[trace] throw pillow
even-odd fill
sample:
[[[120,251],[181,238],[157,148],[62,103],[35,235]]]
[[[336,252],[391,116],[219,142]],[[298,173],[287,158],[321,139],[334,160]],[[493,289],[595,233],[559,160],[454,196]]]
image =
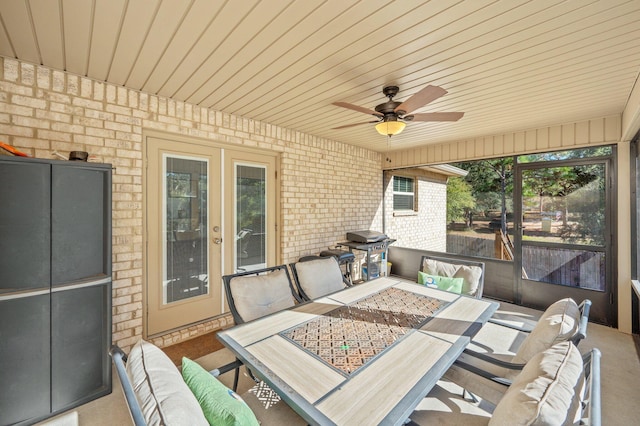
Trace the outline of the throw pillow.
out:
[[[140,406],[146,423],[150,425],[166,424],[180,426],[208,426],[208,421],[205,417],[193,393],[186,384],[177,368],[167,355],[152,343],[141,340],[132,347],[127,360],[126,369]]]
[[[428,274],[420,271],[418,273],[418,283],[421,284],[432,287],[436,287],[443,290],[459,294],[462,292],[464,282],[463,278],[446,277]]]
[[[234,392],[226,387],[207,371],[195,362],[183,357],[182,362],[182,374],[183,378],[197,399],[210,425],[218,425],[241,426],[250,425],[254,426],[259,424],[254,414],[242,399]]]

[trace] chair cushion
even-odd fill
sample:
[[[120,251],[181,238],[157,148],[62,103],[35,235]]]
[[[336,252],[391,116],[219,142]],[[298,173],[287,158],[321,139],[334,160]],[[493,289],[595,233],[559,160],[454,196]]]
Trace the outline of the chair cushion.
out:
[[[338,263],[334,257],[328,257],[309,261],[299,262],[295,265],[298,282],[303,291],[310,299],[314,299],[344,289],[345,285],[342,279],[342,273]]]
[[[141,339],[131,350],[127,362],[126,369],[147,424],[152,425],[209,425],[195,397],[184,381],[179,371],[168,357],[158,347]]]
[[[257,426],[258,422],[254,414],[247,404],[236,393],[229,389],[203,368],[195,362],[183,357],[182,362],[182,375],[184,380],[187,384],[200,404],[206,418],[211,425],[230,426]]]
[[[534,356],[516,378],[494,410],[489,425],[572,425],[578,420],[581,413],[581,395],[584,383],[583,360],[577,348],[570,341],[564,341]]]
[[[581,314],[578,306],[574,300],[570,298],[566,298],[553,303],[541,316],[536,326],[521,344],[513,358],[512,362],[516,363],[525,364],[536,354],[551,347],[555,344],[569,339],[574,336],[579,327],[580,318]]]
[[[230,287],[236,309],[245,322],[294,306],[295,302],[288,277],[285,270],[277,270],[265,275],[255,275],[236,277],[231,280]]]
[[[428,258],[425,258],[422,267],[423,272],[433,275],[458,278],[464,278],[464,283],[462,289],[461,294],[472,296],[476,294],[482,274],[482,268],[478,266],[470,266],[450,263]]]
[[[444,277],[435,275],[428,274],[422,271],[418,271],[418,283],[421,284],[441,289],[442,290],[456,293],[460,294],[461,293],[464,281],[463,278]]]

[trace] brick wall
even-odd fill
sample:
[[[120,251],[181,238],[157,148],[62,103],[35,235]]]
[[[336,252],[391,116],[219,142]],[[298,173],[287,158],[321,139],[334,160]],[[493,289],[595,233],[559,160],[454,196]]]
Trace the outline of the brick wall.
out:
[[[396,171],[399,176],[411,177],[415,179],[414,184],[417,185],[416,196],[417,212],[393,212],[393,172],[384,172],[384,195],[387,208],[385,215],[385,229],[388,236],[397,240],[393,246],[430,250],[446,252],[446,176],[431,172],[415,169]]]
[[[0,57],[0,140],[38,158],[53,158],[54,150],[67,157],[70,150],[88,151],[96,161],[111,163],[115,166],[113,178],[113,341],[126,350],[142,336],[143,248],[142,180],[143,176],[143,130],[150,129],[213,140],[235,146],[250,146],[278,152],[281,156],[281,180],[280,221],[281,239],[280,256],[282,263],[295,261],[299,256],[316,252],[343,239],[345,231],[357,229],[382,229],[382,199],[381,158],[379,153],[260,122],[148,94],[7,58]],[[232,320],[225,316],[153,339],[154,343],[164,346],[227,326]]]

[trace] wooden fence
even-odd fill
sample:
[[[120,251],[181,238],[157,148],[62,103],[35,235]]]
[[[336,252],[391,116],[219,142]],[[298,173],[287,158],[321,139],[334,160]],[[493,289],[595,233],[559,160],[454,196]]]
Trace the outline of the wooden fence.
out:
[[[447,252],[456,254],[483,257],[494,258],[494,240],[490,239],[473,237],[468,237],[456,234],[447,234]]]
[[[604,291],[605,287],[605,254],[601,252],[552,248],[525,245],[522,250],[523,272],[528,279],[538,281],[579,287],[589,289]],[[492,258],[496,258],[495,251],[495,241],[491,239],[464,236],[455,234],[447,234],[447,252],[463,255]]]

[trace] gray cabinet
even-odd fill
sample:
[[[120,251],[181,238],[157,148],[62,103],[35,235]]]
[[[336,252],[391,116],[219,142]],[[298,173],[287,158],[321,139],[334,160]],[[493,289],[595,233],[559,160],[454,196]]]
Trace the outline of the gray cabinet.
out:
[[[111,392],[111,370],[107,352],[111,342],[111,166],[103,164],[0,157],[0,366],[0,425],[19,423],[31,424]]]

